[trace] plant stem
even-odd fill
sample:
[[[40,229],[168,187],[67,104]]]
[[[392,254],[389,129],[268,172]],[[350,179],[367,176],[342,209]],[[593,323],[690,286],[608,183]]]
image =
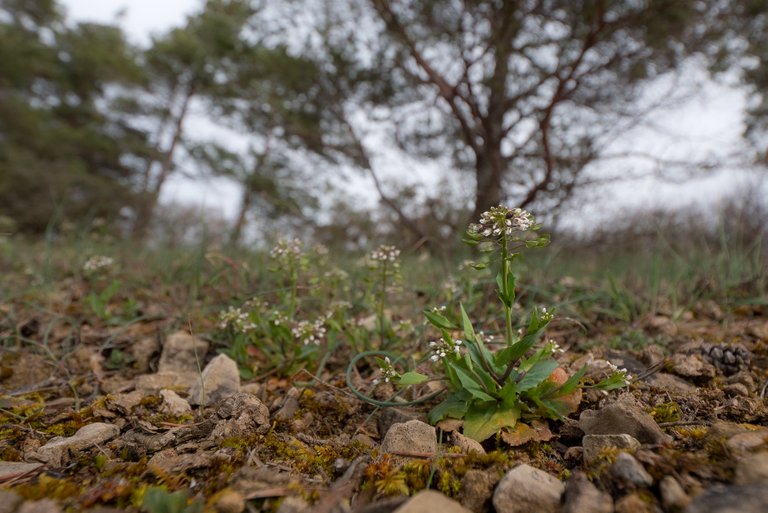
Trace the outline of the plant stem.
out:
[[[386,290],[387,268],[387,263],[385,260],[382,264],[381,287],[378,309],[378,318],[380,342],[380,347],[383,348],[385,340],[384,311]]]
[[[508,348],[512,346],[512,311],[511,304],[507,304],[510,296],[510,292],[508,289],[508,278],[510,271],[506,232],[505,234],[503,231],[501,241],[501,270],[502,279],[501,281],[502,295],[505,299],[503,302],[505,317],[505,339],[506,347]]]

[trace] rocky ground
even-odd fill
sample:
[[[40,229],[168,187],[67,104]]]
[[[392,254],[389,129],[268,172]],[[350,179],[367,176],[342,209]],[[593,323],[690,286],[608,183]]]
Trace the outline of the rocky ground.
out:
[[[80,326],[74,334],[65,324],[32,318],[13,328],[35,344],[5,350],[0,363],[0,512],[119,511],[177,512],[206,510],[227,513],[246,511],[408,513],[433,511],[606,513],[669,512],[768,512],[768,411],[765,399],[768,374],[768,307],[749,304],[723,314],[715,304],[702,304],[674,319],[663,315],[644,318],[630,328],[659,343],[611,346],[607,343],[629,326],[597,320],[588,338],[579,327],[565,324],[549,333],[565,349],[561,364],[572,370],[586,363],[595,374],[609,361],[636,376],[628,390],[606,394],[588,389],[577,413],[562,422],[541,423],[505,439],[493,438],[481,444],[463,437],[458,423],[446,422],[436,428],[425,423],[428,407],[375,409],[350,393],[343,372],[349,355],[336,355],[319,379],[304,371],[290,377],[266,376],[242,383],[235,362],[214,350],[209,340],[172,327],[162,319],[103,329]],[[352,375],[353,386],[372,394],[388,392],[372,386],[374,371],[361,365]]]

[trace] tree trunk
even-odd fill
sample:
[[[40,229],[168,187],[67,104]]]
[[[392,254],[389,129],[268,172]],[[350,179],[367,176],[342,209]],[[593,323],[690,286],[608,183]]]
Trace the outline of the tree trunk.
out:
[[[476,163],[475,167],[476,181],[475,207],[470,222],[477,222],[481,214],[492,207],[501,204],[503,193],[504,160],[501,154],[501,148],[500,143],[485,144],[482,148],[482,152],[476,155]]]
[[[247,214],[251,207],[253,202],[253,193],[246,187],[244,187],[240,208],[234,225],[229,238],[229,244],[232,246],[238,246],[241,240],[243,231],[245,226]]]
[[[145,192],[145,197],[140,204],[133,230],[133,237],[137,240],[143,240],[147,234],[158,203],[162,187],[173,170],[173,157],[183,135],[183,125],[188,113],[191,101],[195,94],[195,84],[190,84],[185,95],[178,115],[174,124],[173,135],[168,148],[164,151],[159,174],[154,182]]]

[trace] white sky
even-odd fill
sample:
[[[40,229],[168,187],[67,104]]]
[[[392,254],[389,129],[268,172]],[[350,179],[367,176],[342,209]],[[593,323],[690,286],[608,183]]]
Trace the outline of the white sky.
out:
[[[659,113],[652,118],[653,132],[647,127],[637,129],[615,144],[617,151],[630,149],[645,151],[664,158],[700,161],[710,157],[738,152],[743,125],[744,94],[732,87],[706,82],[700,93],[680,108]],[[749,175],[732,166],[705,178],[675,185],[650,178],[612,185],[602,188],[599,201],[594,197],[579,208],[577,218],[595,221],[615,215],[632,208],[654,208],[712,203],[724,193],[736,190],[749,180]],[[185,16],[201,7],[202,0],[60,0],[73,21],[92,21],[121,24],[133,42],[147,45],[151,35],[183,23]],[[198,182],[176,178],[166,185],[162,199],[199,204],[207,208],[217,208],[230,218],[235,212],[239,198],[237,186],[220,181]],[[378,163],[389,176],[402,176],[401,169],[407,169],[409,181],[418,180],[428,184],[440,179],[433,172],[434,167],[411,162],[403,163],[397,153],[384,150],[377,155]],[[601,167],[611,174],[622,173],[624,169],[648,169],[648,161],[624,161],[604,162]],[[369,191],[373,188],[362,178],[352,180],[355,191]],[[202,119],[194,122],[194,131],[218,132]],[[371,203],[376,199],[372,192],[368,196]],[[768,189],[768,184],[763,180],[761,187]]]

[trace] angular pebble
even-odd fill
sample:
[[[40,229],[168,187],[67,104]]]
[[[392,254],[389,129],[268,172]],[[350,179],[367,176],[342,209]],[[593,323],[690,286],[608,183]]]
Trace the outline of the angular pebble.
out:
[[[110,440],[119,435],[120,429],[115,425],[104,423],[93,423],[82,427],[72,437],[55,437],[46,444],[41,447],[34,453],[33,458],[39,461],[55,466],[60,466],[64,458],[69,451],[75,452],[87,449]]]
[[[525,464],[521,464],[507,472],[497,486],[493,496],[492,503],[497,513],[557,513],[561,496],[564,490],[564,485],[560,480],[545,472]]]
[[[416,494],[406,502],[395,510],[393,513],[431,513],[435,512],[446,513],[472,513],[471,510],[465,509],[462,505],[440,493],[432,490],[426,490]]]
[[[740,485],[763,483],[768,486],[768,452],[763,451],[745,457],[739,460],[736,467],[734,483]]]
[[[199,372],[199,366],[204,360],[209,347],[208,342],[193,336],[186,332],[180,331],[168,336],[163,345],[161,356],[158,365],[158,373],[176,373]]]
[[[665,434],[651,416],[629,400],[623,399],[606,406],[598,410],[586,410],[580,415],[579,426],[586,435],[601,434],[628,434],[642,443],[653,444],[663,443],[672,440],[669,436]]]
[[[614,509],[614,504],[611,495],[598,489],[588,478],[584,472],[576,471],[569,479],[566,484],[561,506],[560,513],[613,513]]]
[[[434,427],[418,420],[412,420],[407,422],[393,424],[387,432],[381,444],[381,451],[387,453],[419,453],[432,454],[437,452],[437,446],[436,431]]]
[[[189,394],[189,403],[195,405],[206,405],[218,402],[240,391],[240,378],[237,363],[228,356],[224,354],[220,354],[208,363],[203,371],[201,376],[190,389]]]
[[[611,472],[613,476],[626,485],[637,487],[650,487],[653,483],[653,478],[645,469],[641,463],[630,454],[623,452],[618,454],[616,461],[611,466]]]
[[[159,391],[163,401],[161,407],[161,411],[168,414],[179,416],[191,412],[191,407],[188,401],[179,396],[176,392],[166,389]]]
[[[599,462],[601,450],[608,448],[614,448],[627,451],[633,451],[641,447],[640,442],[633,437],[627,434],[596,434],[594,435],[585,435],[582,440],[583,450],[583,460],[586,465],[591,465]]]
[[[678,511],[683,509],[691,500],[677,480],[672,476],[664,476],[659,483],[659,488],[662,505],[666,511]]]
[[[722,486],[716,486],[703,492],[694,498],[692,502],[684,509],[684,513],[765,513],[768,509],[768,488],[764,484]]]

